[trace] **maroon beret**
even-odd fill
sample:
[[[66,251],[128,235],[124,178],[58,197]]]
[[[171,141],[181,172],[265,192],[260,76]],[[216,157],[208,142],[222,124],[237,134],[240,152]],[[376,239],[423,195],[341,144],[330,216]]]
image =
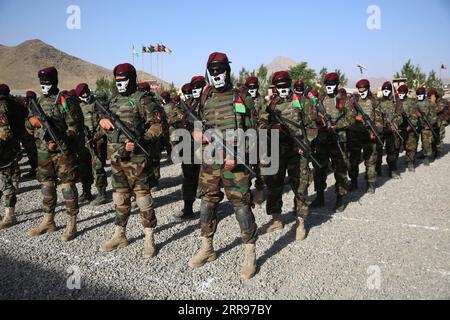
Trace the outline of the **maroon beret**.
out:
[[[191,80],[191,82],[190,83],[193,88],[194,84],[199,83],[203,83],[203,87],[206,83],[206,81],[204,76],[194,76]]]
[[[390,81],[385,81],[387,82],[384,82],[382,86],[382,90],[384,90],[388,88],[391,88],[392,90],[392,85]]]
[[[170,93],[166,91],[165,91],[161,93],[160,96],[162,98],[165,100],[170,100]]]
[[[73,97],[78,97],[75,89],[73,89],[69,91],[68,94]]]
[[[259,85],[259,81],[257,77],[253,76],[249,77],[248,77],[245,82],[245,86],[255,85]]]
[[[434,88],[430,88],[428,91],[428,98],[430,98],[433,94],[437,99],[438,97],[438,93],[436,89]]]
[[[179,95],[175,95],[173,98],[173,100],[176,104],[177,103],[181,101],[181,99]]]
[[[185,84],[181,87],[181,91],[184,93],[192,93],[192,88],[191,83],[187,83]]]
[[[10,89],[8,85],[4,84],[0,84],[0,93],[5,95],[9,95],[10,93]]]
[[[26,98],[37,99],[37,94],[33,91],[30,90],[26,92]]]
[[[215,63],[231,63],[228,58],[226,54],[218,52],[213,52],[215,53],[211,53],[208,59],[207,66],[207,68],[210,64]]]
[[[370,87],[370,82],[366,79],[362,79],[358,81],[356,85],[356,88],[364,88],[369,89]]]
[[[347,95],[347,91],[343,88],[339,88],[338,91],[339,94]]]
[[[84,83],[79,83],[81,84],[78,84],[75,90],[77,96],[80,96],[85,93],[90,93],[90,90],[88,84]]]
[[[419,87],[416,91],[416,95],[421,95],[426,93],[426,91],[425,87],[421,86],[423,87]]]
[[[278,71],[274,73],[272,77],[272,84],[275,85],[280,82],[291,82],[291,79],[289,73],[286,71]]]
[[[331,72],[333,73],[329,73],[325,76],[324,81],[324,83],[329,82],[339,82],[339,75],[335,72]]]
[[[137,85],[137,89],[140,91],[151,91],[151,88],[149,83],[147,82],[142,82],[138,84]]]
[[[401,85],[397,90],[399,93],[403,93],[407,94],[409,90],[407,85],[405,84]]]
[[[38,73],[38,77],[40,78],[44,77],[48,77],[53,79],[57,79],[58,77],[58,73],[56,68],[54,67],[46,67],[48,68],[41,69]]]
[[[136,77],[137,74],[134,66],[128,63],[123,63],[125,64],[120,64],[115,67],[113,71],[114,76],[121,76]]]

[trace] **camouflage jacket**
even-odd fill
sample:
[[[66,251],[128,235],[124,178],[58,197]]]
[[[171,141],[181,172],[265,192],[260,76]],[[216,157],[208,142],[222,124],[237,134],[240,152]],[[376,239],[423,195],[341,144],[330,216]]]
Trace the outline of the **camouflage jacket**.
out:
[[[257,124],[258,127],[259,125],[259,119],[261,114],[264,110],[265,105],[266,107],[266,102],[264,98],[258,93],[257,97],[253,99],[254,103],[254,119],[256,120]]]
[[[438,107],[436,103],[434,103],[427,99],[422,100],[424,101],[417,101],[416,99],[416,106],[418,110],[426,116],[427,116],[432,126],[436,123],[438,119],[437,120]],[[424,122],[423,124],[422,122],[422,126],[425,126]]]
[[[163,109],[154,99],[145,99],[144,94],[140,92],[136,92],[128,96],[117,95],[112,98],[110,102],[110,111],[117,116],[139,137],[143,139],[147,142],[147,147],[151,147],[158,143],[162,135],[162,117]],[[108,144],[108,157],[111,159],[135,157],[143,161],[145,157],[141,150],[137,149],[132,153],[125,151],[125,142],[127,139],[118,129],[106,132]],[[154,149],[153,152],[159,152],[159,149]]]
[[[297,138],[310,142],[317,137],[317,126],[316,122],[317,118],[317,113],[314,104],[311,100],[304,97],[298,97],[294,94],[291,94],[288,98],[282,99],[277,96],[271,100],[268,107],[278,113],[278,114],[292,132],[295,132]],[[259,129],[276,129],[280,130],[280,143],[284,144],[293,145],[293,140],[289,135],[287,130],[279,123],[264,109],[261,113]],[[294,102],[298,99],[299,105]]]
[[[84,125],[88,130],[90,135],[96,140],[100,139],[106,134],[100,126],[99,127],[100,116],[96,109],[95,102],[97,98],[92,96],[91,100],[87,103],[81,101],[80,105],[83,115],[84,121]]]
[[[327,96],[320,99],[325,109],[325,111],[330,117],[331,122],[336,125],[337,130],[343,130],[347,128],[353,123],[354,119],[354,114],[353,110],[350,106],[349,100],[345,99],[340,99],[336,97],[334,98]]]
[[[403,110],[408,117],[415,126],[417,127],[418,122],[418,118],[416,113],[417,111],[416,105],[414,100],[410,98],[406,97],[402,102],[400,99],[398,103],[402,104],[401,105],[401,110]],[[406,122],[405,124],[404,122],[404,126],[407,126]]]
[[[27,131],[37,139],[36,143],[38,150],[45,152],[57,153],[62,151],[73,150],[78,146],[81,138],[84,140],[83,127],[83,115],[77,100],[67,95],[61,94],[63,95],[57,95],[41,96],[37,103],[39,104],[49,120],[59,132],[66,136],[65,140],[61,146],[58,146],[57,150],[51,152],[48,148],[49,137],[48,136],[43,128],[34,128],[31,124],[28,119],[25,124]],[[30,113],[30,116],[35,116],[34,114]],[[58,102],[56,100],[58,96]]]
[[[8,97],[0,96],[0,168],[9,167],[13,162],[16,158],[19,151],[19,144],[18,137],[13,133],[12,126],[9,116],[12,100]]]
[[[442,98],[439,98],[436,103],[437,103],[438,109],[438,116],[440,119],[440,120],[446,122],[444,123],[448,123],[450,120],[450,101]]]
[[[403,120],[402,115],[402,105],[398,101],[394,101],[393,97],[387,98],[389,99],[381,98],[379,101],[379,108],[381,112],[383,122],[383,126],[385,129],[389,129],[387,126],[395,124],[398,128],[402,124]]]
[[[361,106],[363,112],[368,115],[370,119],[374,122],[375,128],[378,132],[382,132],[383,128],[383,121],[382,117],[381,110],[378,105],[378,102],[371,94],[368,98],[364,99],[357,98],[356,102]],[[357,121],[354,121],[350,129],[356,129],[358,130],[364,127],[368,130],[368,126]],[[353,113],[355,117],[358,115],[356,111]],[[353,106],[353,100],[349,103]]]

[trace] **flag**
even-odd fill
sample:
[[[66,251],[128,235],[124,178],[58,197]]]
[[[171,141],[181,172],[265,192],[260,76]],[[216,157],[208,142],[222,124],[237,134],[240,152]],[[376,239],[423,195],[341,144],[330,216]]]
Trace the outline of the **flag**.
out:
[[[164,47],[164,52],[170,54],[172,53],[172,50],[165,46]]]
[[[292,108],[299,108],[301,111],[302,107],[302,106],[299,100],[297,95],[295,94],[293,95]]]
[[[150,53],[154,53],[158,51],[157,50],[155,46],[151,45],[150,44],[149,49]]]
[[[132,55],[135,56],[139,56],[139,54],[135,49],[134,45],[133,44],[132,51]]]
[[[143,46],[142,49],[142,53],[149,53],[150,51],[149,52],[149,47]]]
[[[447,70],[447,67],[446,66],[442,64],[441,67],[442,70]]]
[[[65,95],[61,95],[60,101],[61,105],[62,106],[64,110],[68,110],[68,105],[65,97],[63,96]]]
[[[246,108],[242,99],[239,97],[237,101],[235,103],[235,111],[238,113],[244,113],[245,115],[246,111]]]

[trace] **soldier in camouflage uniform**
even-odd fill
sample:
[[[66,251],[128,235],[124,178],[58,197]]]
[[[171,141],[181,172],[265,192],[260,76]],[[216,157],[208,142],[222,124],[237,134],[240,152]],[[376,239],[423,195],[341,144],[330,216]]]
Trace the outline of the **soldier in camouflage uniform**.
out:
[[[136,196],[136,202],[139,207],[145,235],[143,256],[148,259],[157,255],[153,231],[157,224],[153,200],[151,194],[149,183],[150,176],[153,171],[151,167],[151,159],[147,160],[143,152],[138,148],[134,142],[128,140],[119,130],[115,130],[113,123],[108,119],[102,117],[99,123],[107,134],[108,148],[108,156],[111,161],[112,175],[112,184],[114,189],[113,200],[116,209],[115,230],[113,237],[101,246],[101,251],[108,252],[128,246],[128,241],[125,234],[126,228],[131,211],[131,196],[133,191]],[[152,149],[152,143],[157,143],[162,136],[161,113],[160,106],[152,102],[148,106],[141,92],[137,92],[136,75],[136,69],[130,64],[126,63],[115,66],[114,73],[118,94],[111,99],[109,109],[114,114],[131,130],[140,138],[142,138]]]
[[[37,151],[34,136],[30,135],[25,129],[25,131],[21,139],[22,146],[24,148],[28,158],[30,166],[30,171],[22,177],[26,178],[36,179],[37,163]],[[37,101],[37,96],[35,92],[31,91],[27,91],[24,101],[24,104],[27,110],[27,115],[29,115],[31,107],[31,100]]]
[[[394,131],[399,129],[403,122],[401,104],[396,102],[394,95],[392,84],[388,81],[382,85],[382,90],[383,96],[379,101],[379,108],[382,114],[383,128],[381,138],[385,144],[386,156],[387,156],[386,160],[388,165],[388,174],[390,178],[399,179],[400,177],[397,172],[398,168],[398,159],[401,145],[401,141],[397,134]],[[381,170],[383,151],[383,146],[378,144],[377,155],[378,155],[377,162],[377,167]]]
[[[323,207],[325,202],[324,196],[324,192],[327,186],[326,181],[328,173],[328,166],[330,159],[333,168],[335,180],[335,192],[337,196],[336,200],[335,209],[338,212],[342,212],[345,208],[344,198],[347,194],[347,172],[346,137],[346,131],[353,120],[353,113],[346,100],[346,91],[342,97],[338,90],[339,82],[339,75],[333,72],[326,75],[324,79],[324,84],[326,88],[326,96],[319,98],[326,114],[319,114],[318,118],[319,130],[318,136],[314,142],[314,148],[316,152],[316,157],[323,167],[315,168],[314,183],[317,194],[316,198],[311,204],[311,208]],[[328,128],[324,116],[328,119],[332,128]]]
[[[257,228],[251,207],[252,203],[250,190],[251,178],[245,167],[229,156],[224,155],[224,163],[209,163],[203,162],[200,170],[198,196],[201,200],[200,218],[202,245],[198,252],[191,258],[188,264],[191,268],[197,268],[218,258],[213,247],[213,239],[217,226],[217,209],[224,196],[221,190],[222,183],[228,199],[234,206],[236,218],[240,227],[245,250],[245,256],[241,272],[241,278],[248,279],[253,277],[256,272],[256,261],[255,244],[257,237]],[[207,126],[221,131],[225,137],[226,130],[235,130],[239,128],[243,130],[254,128],[252,114],[247,106],[253,103],[249,96],[244,96],[233,88],[231,81],[231,70],[227,56],[222,53],[214,52],[208,57],[207,68],[212,80],[212,86],[203,92],[201,100],[201,118]],[[207,144],[208,140],[202,132],[194,131],[193,135],[196,140]]]
[[[405,142],[405,148],[406,152],[407,160],[408,171],[413,172],[415,171],[414,165],[415,163],[417,149],[418,137],[413,130],[408,124],[405,117],[409,118],[413,126],[417,129],[418,123],[417,111],[415,101],[408,97],[408,89],[407,85],[403,84],[397,90],[400,104],[399,109],[403,111],[404,113],[402,128],[402,131]]]
[[[445,136],[446,127],[448,124],[450,117],[450,103],[448,100],[441,98],[436,89],[432,88],[428,91],[428,99],[434,104],[437,111],[437,121],[436,125],[435,130],[438,135],[438,139],[433,143],[433,149],[436,158],[440,158],[442,155]]]
[[[244,85],[253,100],[254,104],[254,112],[253,116],[256,122],[256,126],[259,127],[259,123],[260,115],[263,111],[265,104],[264,98],[260,95],[259,88],[259,81],[257,77],[252,76],[247,78]],[[254,203],[258,204],[262,204],[264,200],[264,191],[265,185],[264,180],[261,174],[259,164],[254,166],[254,169],[256,174],[255,187],[256,189],[253,195],[253,199]]]
[[[106,142],[106,136],[99,126],[100,117],[96,109],[95,105],[97,97],[92,94],[87,83],[80,83],[76,88],[76,95],[81,101],[80,105],[84,119],[84,123],[85,143],[81,152],[81,158],[86,164],[90,164],[90,169],[85,174],[86,177],[84,183],[82,180],[83,188],[83,193],[80,197],[80,202],[82,202],[81,198],[84,196],[86,201],[91,201],[91,205],[97,206],[105,204],[110,201],[106,195],[107,181],[107,176],[105,170],[106,159],[103,156],[101,150]],[[98,192],[96,199],[92,200],[91,186],[94,181]]]
[[[61,240],[70,242],[76,235],[77,215],[79,211],[76,183],[78,179],[78,170],[75,156],[77,141],[82,133],[83,116],[79,111],[78,102],[69,95],[59,94],[58,83],[58,74],[54,66],[40,70],[38,74],[40,81],[42,93],[38,103],[50,121],[63,137],[61,145],[51,140],[45,131],[41,121],[35,114],[31,114],[26,123],[26,127],[29,133],[35,135],[38,154],[38,170],[37,175],[38,181],[42,183],[42,190],[44,218],[40,225],[28,231],[28,236],[35,237],[47,233],[53,233],[56,229],[54,218],[57,201],[57,183],[61,182],[63,196],[68,217],[67,225]]]
[[[359,166],[361,159],[361,152],[363,157],[366,169],[366,173],[365,177],[367,182],[366,188],[366,192],[371,193],[375,193],[375,184],[377,175],[376,171],[377,151],[377,144],[375,135],[370,130],[366,124],[362,115],[356,114],[355,121],[349,128],[347,132],[349,153],[350,153],[350,168],[349,175],[351,179],[349,190],[351,191],[358,188],[357,180],[359,173]],[[382,131],[383,126],[381,113],[377,101],[370,91],[370,84],[368,80],[362,79],[355,85],[359,92],[359,98],[357,100],[365,114],[367,114],[375,124],[378,134]]]
[[[153,148],[151,153],[153,157],[150,161],[150,167],[154,171],[150,173],[150,184],[151,192],[156,192],[158,189],[159,181],[161,177],[160,170],[161,164],[161,155],[162,149],[164,145],[164,137],[162,134],[161,138],[153,143]],[[151,90],[150,84],[148,82],[144,82],[137,85],[137,90],[143,94],[142,100],[143,99],[145,105],[158,104],[156,100],[156,96]],[[161,120],[163,131],[163,133],[166,129],[167,121],[167,117],[164,111],[164,109],[160,108],[161,114]]]
[[[15,215],[15,205],[17,201],[16,194],[16,189],[13,183],[13,177],[17,163],[17,155],[20,149],[19,141],[14,128],[14,127],[18,125],[11,122],[11,109],[15,107],[15,102],[10,96],[10,88],[5,84],[0,84],[0,197],[3,196],[4,200],[5,215],[3,218],[0,213],[0,230],[8,228],[16,224],[17,222]]]
[[[433,152],[433,148],[434,138],[430,127],[426,123],[423,116],[427,117],[430,123],[433,128],[436,126],[438,117],[437,116],[437,105],[432,103],[431,101],[426,98],[426,89],[423,87],[419,87],[416,91],[417,102],[416,100],[417,115],[421,129],[421,137],[423,153],[425,158],[423,162],[425,166],[429,166]]]
[[[308,159],[302,156],[303,152],[294,142],[287,129],[275,120],[264,108],[260,118],[260,129],[279,130],[280,134],[279,147],[279,168],[276,174],[265,177],[268,193],[266,208],[267,214],[271,216],[271,220],[261,228],[261,233],[267,233],[283,229],[284,225],[281,218],[282,208],[282,199],[285,177],[287,172],[291,187],[295,197],[296,218],[296,240],[303,240],[306,236],[305,223],[309,213],[309,206],[306,200],[309,185],[313,182],[313,175],[310,169]],[[309,144],[317,135],[317,127],[316,122],[317,114],[312,101],[302,96],[297,96],[291,89],[292,81],[287,71],[277,71],[272,78],[272,83],[276,89],[276,94],[271,100],[268,106],[281,117],[298,138]]]
[[[193,214],[193,204],[196,198],[196,194],[198,185],[200,169],[201,165],[194,163],[195,153],[194,145],[192,140],[191,147],[191,158],[189,163],[182,163],[183,182],[182,187],[182,197],[184,204],[184,208],[179,212],[174,213],[174,217],[178,220],[191,218]],[[168,121],[170,128],[170,134],[172,134],[174,130],[181,129],[185,129],[192,133],[194,128],[193,126],[192,119],[190,121],[187,113],[178,105],[180,104],[175,102],[170,105],[170,109],[168,112]],[[206,79],[202,76],[196,76],[191,79],[189,86],[192,97],[185,101],[186,106],[190,109],[193,114],[198,117],[199,112],[200,100],[201,95],[206,84]],[[173,148],[179,141],[171,141]],[[185,90],[187,87],[185,84]]]
[[[163,143],[163,146],[167,153],[169,160],[171,160],[172,146],[171,146],[169,130],[169,126],[167,116],[168,112],[172,106],[172,101],[170,93],[166,91],[165,91],[160,94],[160,104],[163,108],[164,112],[163,121],[163,135],[162,139]]]

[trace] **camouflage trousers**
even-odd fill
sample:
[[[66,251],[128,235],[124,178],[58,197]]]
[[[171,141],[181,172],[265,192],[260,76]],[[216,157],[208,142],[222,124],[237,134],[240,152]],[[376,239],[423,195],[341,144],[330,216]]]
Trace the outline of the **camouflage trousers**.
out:
[[[203,163],[200,170],[197,197],[202,200],[200,214],[201,235],[205,237],[211,237],[215,234],[217,227],[217,209],[219,204],[224,198],[224,194],[221,190],[222,185],[229,201],[233,204],[237,220],[241,230],[241,235],[243,243],[255,243],[257,238],[257,227],[254,216],[251,210],[251,204],[252,202],[250,189],[251,183],[250,176],[245,168],[241,164],[232,170],[225,170],[221,164],[216,164],[210,165]]]
[[[265,186],[264,178],[263,177],[261,174],[261,170],[260,165],[255,165],[254,168],[253,168],[256,174],[255,183],[255,188],[258,190],[264,190]]]
[[[368,131],[364,131],[359,133],[356,137],[355,133],[349,134],[348,148],[350,156],[349,158],[350,164],[349,177],[353,180],[357,180],[359,173],[359,165],[361,161],[361,154],[363,158],[366,170],[366,174],[365,179],[370,183],[375,183],[377,175],[376,173],[377,151],[377,145],[374,141],[370,140],[370,135]]]
[[[400,142],[398,137],[393,133],[386,133],[381,136],[381,138],[385,145],[386,156],[386,161],[390,170],[397,170],[398,166],[398,161],[400,149]],[[381,167],[382,163],[383,151],[383,146],[377,143],[377,167]]]
[[[446,130],[446,122],[440,118],[439,119],[436,126],[436,132],[438,135],[438,139],[433,143],[433,147],[434,151],[439,152],[437,153],[442,153],[443,149],[444,142]]]
[[[161,178],[160,170],[161,166],[160,163],[161,159],[154,159],[151,161],[151,165],[149,167],[150,172],[149,173],[149,184],[150,188],[152,188],[158,186],[160,178]]]
[[[15,172],[15,165],[16,161],[9,166],[0,169],[0,197],[4,196],[3,197],[4,201],[4,208],[14,208],[17,202],[16,191],[13,181],[13,176]]]
[[[278,214],[282,214],[282,207],[283,203],[282,198],[286,173],[287,172],[289,182],[294,195],[294,204],[297,211],[296,215],[305,219],[309,216],[309,206],[306,201],[306,198],[308,194],[308,188],[313,180],[313,174],[310,169],[306,158],[302,157],[295,152],[296,148],[293,147],[287,148],[280,146],[279,168],[277,174],[265,177],[268,195],[267,198],[266,211],[268,215]]]
[[[335,193],[341,195],[346,195],[348,191],[347,182],[347,164],[335,142],[329,139],[323,143],[319,143],[315,145],[315,157],[322,166],[321,168],[315,168],[314,177],[315,192],[323,192],[327,187],[326,181],[328,173],[328,170],[330,159],[335,179]]]
[[[415,161],[417,151],[418,139],[417,135],[413,132],[406,132],[404,133],[405,143],[405,147],[407,159],[408,162],[410,162],[414,163]]]
[[[423,128],[421,132],[421,138],[423,153],[425,157],[431,157],[433,152],[433,144],[434,140],[432,132],[430,129],[427,129]]]
[[[199,182],[199,177],[201,165],[193,164],[182,164],[183,179],[182,190],[182,199],[185,201],[193,201],[196,199],[196,195]]]
[[[63,196],[65,203],[66,213],[71,216],[75,216],[79,213],[78,196],[76,185],[78,178],[78,170],[74,154],[70,152],[48,152],[38,150],[38,168],[37,175],[38,181],[42,183],[42,187],[41,191],[43,196],[43,209],[44,213],[54,214],[57,202],[57,186],[59,180],[61,183]]]
[[[157,221],[154,209],[154,202],[151,193],[149,183],[149,173],[152,171],[148,163],[143,156],[134,156],[130,158],[116,158],[111,160],[112,176],[112,185],[114,189],[113,197],[116,213],[115,224],[124,227],[127,225],[131,212],[131,201],[132,191],[136,196],[136,202],[139,208],[142,221],[144,228],[156,228]]]
[[[79,162],[79,172],[81,183],[84,185],[90,186],[95,182],[95,186],[98,188],[107,188],[107,177],[106,172],[104,166],[105,161],[98,156],[97,152],[93,152],[92,156],[88,148],[84,147],[79,154],[78,160]]]

